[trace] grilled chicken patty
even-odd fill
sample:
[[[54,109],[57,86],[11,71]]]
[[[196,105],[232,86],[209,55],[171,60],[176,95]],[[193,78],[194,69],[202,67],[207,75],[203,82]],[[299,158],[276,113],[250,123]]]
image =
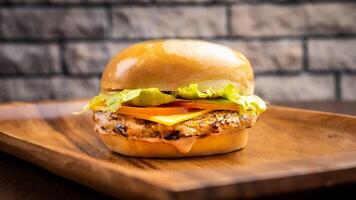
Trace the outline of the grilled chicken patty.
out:
[[[120,134],[126,137],[133,138],[163,138],[169,140],[179,139],[180,137],[199,136],[206,136],[210,134],[218,133],[230,129],[243,129],[251,127],[256,121],[258,117],[251,115],[240,115],[236,112],[230,111],[214,111],[189,120],[175,124],[176,125],[169,126],[154,122],[142,119],[139,119],[132,116],[116,113],[98,111],[94,115],[94,119],[96,123],[95,130],[100,133],[113,134]]]

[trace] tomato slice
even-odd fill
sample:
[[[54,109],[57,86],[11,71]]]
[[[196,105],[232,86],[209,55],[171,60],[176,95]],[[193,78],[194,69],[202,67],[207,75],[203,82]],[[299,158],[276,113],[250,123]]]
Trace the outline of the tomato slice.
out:
[[[158,115],[171,115],[182,114],[190,112],[192,110],[184,107],[137,107],[125,106],[121,106],[116,112],[129,115],[145,115],[149,116]]]
[[[214,110],[226,110],[239,111],[239,106],[236,104],[227,104],[217,103],[213,103],[198,101],[177,101],[179,102],[174,102],[169,105],[174,106],[189,108],[203,109]]]

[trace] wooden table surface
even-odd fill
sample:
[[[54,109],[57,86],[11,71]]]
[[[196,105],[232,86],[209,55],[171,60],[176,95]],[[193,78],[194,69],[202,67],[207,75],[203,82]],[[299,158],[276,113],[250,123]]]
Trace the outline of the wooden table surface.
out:
[[[0,152],[0,200],[15,199],[62,199],[108,199],[109,197],[77,184],[53,174],[45,170],[7,154]],[[305,199],[326,198],[337,198],[356,199],[356,183],[352,184],[336,186],[329,188],[325,188],[311,191],[307,191],[290,194],[283,194],[271,197],[266,197],[263,199]],[[356,102],[315,102],[301,103],[278,103],[278,105],[285,105],[295,107],[347,114],[356,115]]]

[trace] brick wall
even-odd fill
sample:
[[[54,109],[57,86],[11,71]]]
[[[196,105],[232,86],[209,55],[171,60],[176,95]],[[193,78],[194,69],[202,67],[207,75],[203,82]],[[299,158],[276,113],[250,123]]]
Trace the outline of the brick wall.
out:
[[[116,0],[0,0],[0,101],[80,98],[95,95],[98,91],[98,82],[104,66],[110,57],[128,45],[145,39],[182,37],[208,40],[228,45],[246,54],[253,64],[256,74],[257,93],[271,101],[356,100],[356,2],[348,1],[326,1],[246,0],[140,0],[132,1]]]

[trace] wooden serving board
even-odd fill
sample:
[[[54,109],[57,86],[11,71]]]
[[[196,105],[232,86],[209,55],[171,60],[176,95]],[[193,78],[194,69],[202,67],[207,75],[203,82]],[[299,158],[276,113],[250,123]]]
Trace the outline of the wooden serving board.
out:
[[[259,196],[315,188],[356,181],[356,117],[351,116],[271,106],[261,117],[257,125],[249,130],[249,144],[245,149],[235,152],[223,155],[182,159],[147,159],[127,157],[110,152],[99,139],[97,134],[93,130],[93,124],[91,112],[81,115],[72,115],[71,112],[79,110],[85,101],[69,101],[65,102],[15,103],[0,105],[0,150],[29,161],[59,175],[113,196],[123,198],[172,199],[209,199],[254,197]]]

